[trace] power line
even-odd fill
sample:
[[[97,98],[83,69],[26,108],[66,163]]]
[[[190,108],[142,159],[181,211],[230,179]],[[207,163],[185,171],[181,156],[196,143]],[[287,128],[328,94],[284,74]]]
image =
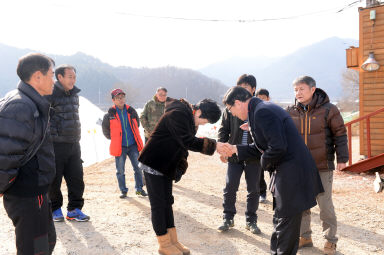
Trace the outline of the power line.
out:
[[[293,19],[322,14],[333,13],[337,14],[342,12],[356,5],[363,0],[359,0],[348,4],[340,9],[340,7],[335,7],[330,9],[314,12],[298,15],[284,17],[274,18],[251,19],[216,19],[210,18],[206,19],[200,18],[186,18],[182,17],[162,16],[151,15],[139,14],[123,12],[114,12],[119,15],[130,16],[145,18],[163,19],[174,20],[187,21],[210,22],[220,22],[243,23],[247,23],[266,22],[271,21],[288,20]]]
[[[336,12],[339,13],[346,10],[347,9],[348,9],[356,5],[361,2],[363,1],[361,0],[357,0],[359,1],[355,1],[349,4]]]

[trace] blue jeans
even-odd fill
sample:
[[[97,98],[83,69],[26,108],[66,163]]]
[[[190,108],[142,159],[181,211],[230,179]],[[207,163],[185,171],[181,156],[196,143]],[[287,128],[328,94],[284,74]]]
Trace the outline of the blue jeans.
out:
[[[132,145],[128,146],[130,147],[122,147],[122,153],[119,157],[115,157],[116,170],[117,170],[116,174],[118,182],[119,187],[122,193],[127,193],[128,189],[126,186],[125,177],[125,166],[126,156],[128,155],[129,158],[134,171],[135,185],[136,192],[137,191],[142,191],[143,183],[142,171],[141,170],[138,166],[139,163],[138,160],[139,153],[136,144]]]

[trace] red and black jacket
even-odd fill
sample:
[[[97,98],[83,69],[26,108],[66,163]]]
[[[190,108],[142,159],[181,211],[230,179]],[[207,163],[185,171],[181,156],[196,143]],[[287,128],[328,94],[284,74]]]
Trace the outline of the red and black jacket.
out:
[[[103,133],[107,139],[111,139],[110,148],[110,154],[113,156],[120,156],[122,152],[122,130],[121,121],[118,114],[116,110],[116,106],[115,105],[110,108],[109,109],[107,114],[105,114],[103,119],[102,126]],[[139,153],[143,148],[143,143],[140,135],[139,128],[139,118],[137,113],[135,109],[126,104],[125,105],[127,112],[128,118],[130,126],[136,142]]]

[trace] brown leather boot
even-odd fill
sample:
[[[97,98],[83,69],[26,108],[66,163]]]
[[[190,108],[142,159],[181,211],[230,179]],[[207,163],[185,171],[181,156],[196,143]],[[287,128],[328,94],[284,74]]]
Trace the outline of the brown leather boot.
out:
[[[181,251],[183,255],[188,255],[190,254],[190,250],[178,241],[177,234],[175,226],[174,228],[171,228],[167,229],[171,239],[171,243],[175,246]]]
[[[157,236],[158,241],[159,245],[159,249],[158,250],[159,254],[164,255],[182,255],[182,252],[171,243],[171,241],[169,233],[166,234],[161,236]]]
[[[324,246],[324,254],[327,255],[335,255],[336,251],[336,244],[328,241],[327,240]]]
[[[311,237],[309,238],[300,237],[299,242],[299,249],[303,247],[312,247],[313,245],[313,243]]]

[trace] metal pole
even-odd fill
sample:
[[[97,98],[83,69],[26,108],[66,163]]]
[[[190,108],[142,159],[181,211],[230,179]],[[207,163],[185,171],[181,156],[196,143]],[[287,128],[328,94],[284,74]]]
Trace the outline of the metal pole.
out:
[[[368,151],[368,158],[372,157],[371,156],[371,143],[370,128],[370,119],[368,116],[367,121],[367,143],[368,149],[367,147]]]
[[[348,139],[349,155],[349,164],[348,164],[349,166],[352,165],[352,140],[351,136],[352,138],[352,133],[351,124],[347,126],[348,130]]]

